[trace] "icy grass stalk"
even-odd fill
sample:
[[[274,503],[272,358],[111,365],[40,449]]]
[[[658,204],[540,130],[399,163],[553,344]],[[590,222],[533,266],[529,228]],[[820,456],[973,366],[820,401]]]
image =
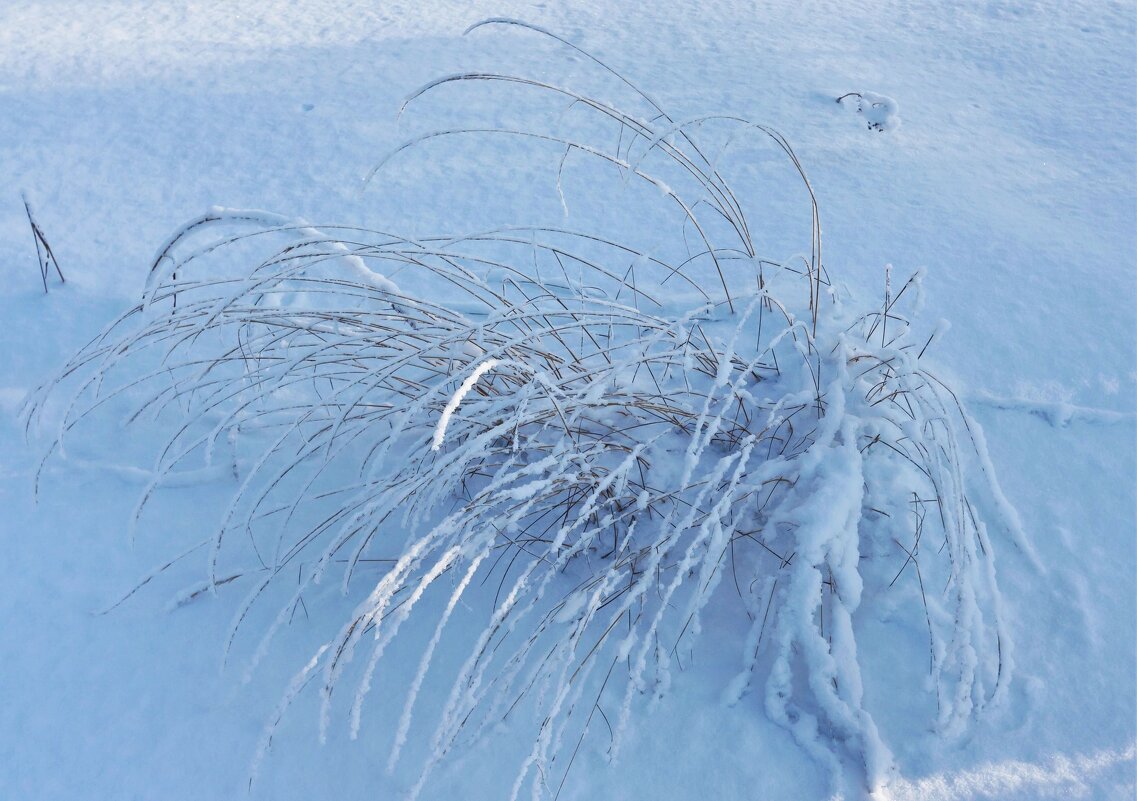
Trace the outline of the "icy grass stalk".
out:
[[[434,452],[440,450],[445,438],[446,431],[451,417],[457,409],[466,395],[472,390],[478,379],[495,367],[499,361],[495,359],[488,359],[477,366],[474,370],[464,381],[448,402],[443,410],[433,436],[431,448]]]

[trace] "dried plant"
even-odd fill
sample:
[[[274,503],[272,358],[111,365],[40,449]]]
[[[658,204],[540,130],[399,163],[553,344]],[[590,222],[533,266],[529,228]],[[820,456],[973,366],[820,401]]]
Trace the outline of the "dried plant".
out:
[[[153,574],[193,554],[207,555],[206,577],[182,599],[244,587],[225,652],[262,604],[278,608],[250,659],[253,667],[314,586],[336,579],[356,603],[296,677],[266,731],[262,753],[286,709],[306,685],[318,685],[325,731],[357,650],[367,655],[348,689],[350,730],[357,732],[375,669],[406,624],[433,631],[407,689],[391,755],[392,766],[408,737],[420,689],[461,599],[488,580],[497,593],[476,606],[483,625],[454,675],[416,792],[455,743],[502,719],[525,697],[538,709],[531,751],[519,768],[513,798],[531,781],[533,797],[558,793],[585,732],[599,709],[618,743],[643,694],[664,695],[683,642],[692,643],[714,598],[743,607],[753,623],[744,641],[713,645],[742,651],[741,672],[726,694],[737,701],[754,681],[765,682],[765,711],[820,760],[834,767],[841,748],[862,763],[869,787],[886,782],[892,758],[863,702],[854,620],[865,590],[918,588],[942,728],[956,730],[1006,686],[1012,662],[993,569],[994,552],[979,507],[1017,524],[998,490],[979,434],[950,389],[923,366],[928,341],[916,340],[899,307],[916,292],[917,275],[865,316],[849,316],[832,305],[814,194],[787,140],[767,127],[732,118],[712,118],[773,142],[797,172],[812,234],[806,257],[787,265],[761,258],[740,201],[694,136],[708,118],[680,124],[609,66],[586,54],[596,69],[619,79],[631,102],[629,111],[549,82],[476,72],[436,80],[407,101],[449,84],[502,84],[561,97],[618,142],[608,150],[567,130],[450,129],[418,137],[397,151],[403,157],[458,135],[525,137],[582,160],[657,189],[691,245],[682,258],[664,258],[598,233],[545,226],[412,239],[373,230],[309,225],[262,213],[218,210],[186,225],[160,249],[144,299],[91,342],[33,399],[29,421],[68,385],[70,401],[58,413],[57,451],[77,426],[113,404],[129,403],[129,421],[155,420],[168,431],[134,520],[168,478],[190,467],[221,465],[239,482],[215,532]],[[538,33],[582,53],[557,35],[515,20],[486,21]],[[616,701],[611,719],[600,706],[601,697]]]

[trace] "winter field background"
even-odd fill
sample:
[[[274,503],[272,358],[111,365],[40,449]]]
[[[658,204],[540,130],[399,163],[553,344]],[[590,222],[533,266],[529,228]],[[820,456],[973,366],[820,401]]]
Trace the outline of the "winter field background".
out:
[[[521,17],[595,54],[647,92],[677,120],[731,113],[780,131],[801,161],[820,205],[826,272],[851,308],[880,306],[889,263],[895,285],[924,270],[916,339],[941,331],[926,358],[980,424],[993,466],[1025,539],[991,529],[1003,618],[1014,644],[1014,674],[1003,695],[956,731],[938,731],[921,610],[903,606],[916,585],[867,595],[853,617],[866,708],[893,758],[874,799],[1134,799],[1137,783],[1137,15],[1134,3],[997,1],[969,4],[866,2],[678,2],[640,9],[624,3],[117,2],[7,1],[0,8],[0,266],[0,359],[4,579],[0,584],[0,798],[401,798],[416,784],[448,683],[427,681],[399,763],[386,769],[406,693],[431,634],[430,615],[409,618],[407,644],[383,660],[353,740],[346,706],[333,715],[321,746],[318,692],[303,693],[284,718],[249,790],[250,770],[266,725],[295,674],[351,611],[335,583],[306,594],[246,684],[243,667],[257,649],[256,632],[238,637],[229,666],[219,669],[240,592],[199,593],[204,554],[163,573],[110,613],[99,615],[159,565],[216,527],[239,480],[224,470],[185,472],[159,491],[132,535],[130,520],[163,439],[101,417],[43,469],[36,503],[33,480],[52,430],[25,438],[21,412],[26,396],[142,294],[154,255],[178,227],[217,206],[267,211],[320,224],[373,227],[415,237],[545,221],[601,226],[620,220],[646,243],[676,233],[631,187],[605,207],[573,204],[592,176],[575,162],[564,169],[565,213],[557,188],[557,152],[478,137],[389,161],[367,187],[362,179],[402,142],[435,127],[510,127],[550,110],[494,85],[423,98],[397,117],[402,100],[434,78],[473,70],[536,76],[615,100],[627,89],[565,46],[519,29],[465,29],[486,17]],[[547,797],[582,799],[867,797],[864,759],[824,730],[812,751],[768,714],[763,683],[732,693],[749,627],[747,606],[726,579],[691,650],[677,648],[668,691],[658,704],[638,704],[613,764],[609,728],[594,720],[560,786],[577,733],[547,775]],[[737,186],[764,256],[787,260],[809,247],[808,202],[782,154],[765,147],[736,158]],[[453,750],[430,775],[420,798],[506,799],[534,734],[521,713]],[[67,280],[44,293],[21,193],[26,192]],[[441,641],[439,665],[460,663],[466,652]]]

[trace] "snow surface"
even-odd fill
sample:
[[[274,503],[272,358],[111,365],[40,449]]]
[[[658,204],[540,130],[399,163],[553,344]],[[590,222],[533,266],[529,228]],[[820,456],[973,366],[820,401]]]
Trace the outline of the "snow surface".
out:
[[[265,724],[309,651],[312,630],[338,626],[331,592],[302,612],[245,685],[240,664],[217,670],[233,607],[205,594],[168,612],[166,601],[187,583],[146,588],[109,614],[96,616],[171,554],[165,542],[207,535],[234,488],[215,472],[182,478],[130,548],[126,529],[154,449],[113,428],[99,441],[70,441],[67,462],[49,467],[35,505],[31,480],[41,451],[25,443],[16,417],[24,395],[143,291],[150,258],[171,232],[214,206],[265,209],[315,223],[368,224],[413,235],[491,217],[507,222],[561,208],[551,170],[532,177],[510,151],[456,145],[452,155],[472,171],[504,171],[533,191],[486,197],[447,183],[449,163],[393,162],[365,190],[361,180],[391,149],[451,112],[433,105],[395,116],[405,96],[436,77],[483,67],[565,75],[563,52],[515,32],[462,30],[486,16],[518,16],[554,30],[609,61],[684,119],[715,112],[739,114],[784,132],[809,173],[821,206],[828,272],[862,298],[882,295],[886,262],[900,275],[925,267],[925,314],[952,322],[934,359],[963,391],[1040,564],[1004,541],[996,568],[1015,643],[1016,676],[1005,702],[953,739],[933,733],[920,656],[922,632],[900,627],[884,596],[860,608],[856,621],[864,699],[901,771],[878,799],[1134,798],[1137,727],[1137,65],[1137,12],[1132,3],[999,0],[962,6],[921,2],[678,2],[669,4],[466,2],[103,2],[7,0],[0,8],[0,261],[6,278],[0,292],[2,534],[7,558],[0,590],[0,798],[233,798],[242,797]],[[707,620],[697,662],[676,673],[667,699],[634,721],[615,767],[606,762],[607,733],[590,734],[561,798],[824,798],[830,788],[823,770],[765,711],[757,693],[727,705],[721,696],[737,672],[737,644],[713,648],[714,626],[746,630],[739,621]],[[259,768],[253,798],[398,798],[417,778],[413,736],[392,776],[384,768],[404,699],[380,706],[372,695],[356,740],[333,723],[321,747],[315,697],[289,712]],[[440,767],[423,798],[506,798],[521,733],[504,725]],[[68,281],[44,296],[20,191],[26,191]],[[835,100],[851,92],[881,100],[886,125]],[[776,251],[797,238],[777,239],[785,211],[771,200],[761,226]],[[493,121],[508,124],[513,112],[486,93],[468,100]],[[569,64],[567,80],[589,81],[584,63]],[[843,792],[859,796],[853,765]]]

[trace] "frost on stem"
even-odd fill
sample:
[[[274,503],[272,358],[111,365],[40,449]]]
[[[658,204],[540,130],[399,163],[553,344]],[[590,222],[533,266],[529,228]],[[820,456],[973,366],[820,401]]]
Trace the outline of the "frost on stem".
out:
[[[818,208],[804,171],[784,137],[768,128],[724,116],[679,124],[645,94],[593,57],[631,93],[624,106],[519,76],[468,73],[439,80],[412,96],[477,82],[565,99],[613,144],[607,151],[573,130],[580,119],[557,117],[562,128],[482,132],[475,126],[419,136],[398,157],[459,135],[524,136],[547,146],[559,167],[616,171],[674,214],[677,249],[645,249],[598,231],[533,226],[411,239],[380,230],[311,225],[259,212],[211,212],[185,226],[161,248],[144,299],[85,347],[32,402],[29,426],[51,396],[69,390],[53,448],[97,413],[120,407],[137,426],[166,426],[149,483],[135,514],[142,521],[160,484],[212,457],[215,441],[230,442],[241,478],[213,533],[142,582],[205,550],[207,579],[181,599],[243,587],[225,653],[253,620],[266,620],[245,672],[250,676],[273,640],[330,576],[346,596],[342,621],[300,671],[265,732],[262,757],[287,706],[310,684],[320,696],[320,734],[332,725],[345,684],[349,733],[359,735],[373,686],[386,704],[404,700],[388,763],[392,767],[415,734],[416,708],[440,658],[450,671],[429,696],[441,700],[417,789],[452,748],[506,719],[532,720],[536,732],[512,788],[539,797],[565,777],[596,709],[610,727],[613,754],[645,697],[663,698],[713,603],[740,604],[753,622],[739,641],[742,665],[726,696],[741,703],[754,681],[765,681],[764,710],[826,766],[851,757],[871,788],[886,782],[892,759],[865,703],[856,622],[870,593],[894,592],[928,637],[927,665],[942,731],[958,731],[1005,688],[1014,662],[993,567],[995,543],[983,513],[1022,541],[973,421],[922,360],[929,343],[913,335],[903,305],[918,291],[918,275],[896,290],[889,272],[884,301],[859,318],[823,304],[833,291],[822,260]],[[712,120],[769,143],[789,160],[810,235],[803,257],[782,264],[760,257],[740,200],[694,135]],[[430,632],[404,692],[375,683],[385,658],[419,628]],[[480,27],[504,25],[566,41],[522,22],[495,19]]]
[[[477,366],[474,370],[464,381],[447,403],[439,419],[433,438],[431,447],[432,451],[438,451],[443,444],[447,428],[451,417],[461,403],[463,399],[473,388],[481,376],[493,369],[499,362],[495,359],[488,359]]]

